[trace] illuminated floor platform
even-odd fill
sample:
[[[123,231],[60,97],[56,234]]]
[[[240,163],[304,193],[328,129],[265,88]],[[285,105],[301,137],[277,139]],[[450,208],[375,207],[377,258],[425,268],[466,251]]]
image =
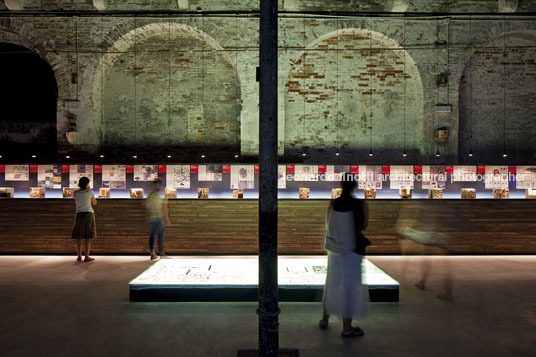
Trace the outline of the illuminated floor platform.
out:
[[[195,258],[179,258],[161,259],[129,283],[131,301],[257,301],[258,273],[258,262],[257,257],[197,257]],[[281,301],[291,301],[300,302],[321,301],[326,274],[327,257],[279,257],[279,296]],[[364,264],[363,281],[368,284],[371,302],[399,301],[399,283],[369,261],[365,259]]]

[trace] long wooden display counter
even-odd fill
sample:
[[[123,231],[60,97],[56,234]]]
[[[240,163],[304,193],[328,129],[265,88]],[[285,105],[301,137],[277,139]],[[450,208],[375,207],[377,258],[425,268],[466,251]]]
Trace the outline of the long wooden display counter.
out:
[[[536,254],[536,201],[529,200],[369,200],[370,220],[366,234],[373,243],[368,252],[372,254],[400,254],[399,237],[396,226],[401,216],[407,219],[418,219],[422,212],[434,212],[438,223],[435,229],[449,235],[451,253],[466,254],[490,254],[497,253]],[[258,200],[169,200],[172,226],[167,228],[165,240],[167,252],[173,254],[257,254]],[[0,253],[73,253],[74,243],[70,237],[74,214],[74,201],[66,199],[9,199],[0,201]],[[115,199],[111,200],[99,200],[96,212],[98,238],[94,240],[93,253],[146,253],[148,232],[142,200]],[[323,236],[328,200],[279,200],[279,245],[281,254],[323,254]]]

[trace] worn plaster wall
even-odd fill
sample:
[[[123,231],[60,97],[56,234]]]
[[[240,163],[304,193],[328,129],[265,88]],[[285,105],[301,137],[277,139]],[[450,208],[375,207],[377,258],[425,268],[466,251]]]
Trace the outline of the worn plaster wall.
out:
[[[305,20],[299,14],[280,18],[279,93],[279,153],[289,160],[319,161],[332,156],[338,146],[342,153],[340,161],[402,161],[401,152],[405,146],[412,162],[467,161],[468,139],[472,134],[473,151],[488,153],[479,159],[493,162],[502,153],[504,138],[513,157],[521,161],[534,161],[534,122],[533,118],[534,66],[533,33],[536,29],[533,18],[507,19],[504,27],[499,20],[458,16],[447,18],[365,18],[308,16]],[[58,139],[60,151],[99,152],[107,147],[155,146],[160,147],[215,147],[215,161],[219,152],[255,155],[258,149],[258,84],[255,80],[255,69],[258,64],[258,19],[250,17],[221,16],[215,17],[190,15],[182,17],[116,16],[57,16],[13,16],[0,18],[0,41],[22,45],[41,55],[52,66],[58,85]],[[329,9],[389,11],[389,7],[404,8],[404,1],[366,2],[284,1],[280,7],[291,11]],[[497,1],[415,1],[407,3],[407,11],[499,11]],[[27,9],[96,11],[92,1],[22,1]],[[110,1],[106,4],[109,10],[179,9],[176,1]],[[191,0],[187,9],[241,10],[254,8],[253,2]],[[437,128],[448,128],[449,139],[439,144],[434,137]],[[517,11],[536,10],[536,2],[519,1]],[[503,32],[507,34],[506,66],[502,60]],[[503,131],[502,109],[503,95],[506,103],[507,128]],[[436,104],[450,104],[451,112],[437,113]],[[77,133],[76,141],[69,144],[66,139],[70,130]],[[504,93],[502,76],[505,66],[508,77]],[[367,157],[369,146],[376,152],[374,158]],[[310,153],[305,159],[300,155],[303,151]],[[441,159],[435,157],[436,151],[441,151]]]

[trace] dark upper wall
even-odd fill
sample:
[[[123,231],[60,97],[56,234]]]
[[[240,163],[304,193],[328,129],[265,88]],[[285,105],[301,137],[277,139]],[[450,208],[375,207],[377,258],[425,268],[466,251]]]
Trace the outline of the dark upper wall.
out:
[[[497,12],[509,12],[513,11],[528,12],[536,10],[536,0],[479,0],[475,1],[453,0],[321,0],[279,0],[279,9],[286,11],[338,11],[351,12],[360,11],[383,12],[442,12],[459,13],[478,12],[482,13]],[[56,11],[60,10],[73,11],[93,11],[97,10],[124,11],[177,10],[187,11],[257,10],[259,5],[259,0],[3,0],[4,4],[0,4],[0,11],[7,8],[14,9]]]

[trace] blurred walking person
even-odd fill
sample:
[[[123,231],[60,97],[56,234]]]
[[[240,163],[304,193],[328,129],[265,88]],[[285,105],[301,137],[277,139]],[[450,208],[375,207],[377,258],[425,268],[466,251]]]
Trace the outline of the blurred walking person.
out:
[[[74,192],[74,197],[76,209],[74,226],[72,232],[72,238],[76,239],[77,261],[82,261],[82,240],[85,240],[85,255],[84,262],[90,262],[95,260],[95,258],[90,257],[91,241],[96,235],[96,226],[93,206],[94,208],[97,204],[97,200],[96,200],[89,184],[90,180],[86,177],[80,177],[78,184],[79,189]]]
[[[434,259],[435,266],[442,262],[442,266],[437,273],[439,279],[440,279],[443,291],[435,296],[439,299],[447,301],[454,301],[452,283],[448,261],[438,257],[448,255],[449,249],[449,236],[441,226],[441,221],[444,213],[442,205],[434,202],[427,202],[426,206],[422,204],[419,210],[411,209],[413,210],[404,209],[400,212],[397,224],[397,229],[401,237],[400,242],[401,251],[403,255],[422,255],[421,259],[419,273],[419,279],[414,285],[421,290],[425,290],[429,281],[429,277],[432,270],[431,260]],[[402,270],[404,275],[408,267],[406,263]]]
[[[159,259],[159,256],[165,256],[164,243],[164,235],[165,227],[171,225],[169,218],[167,199],[161,197],[162,179],[158,179],[153,182],[152,189],[146,201],[146,206],[150,233],[149,238],[149,243],[150,259],[155,260]],[[158,256],[155,252],[154,243],[155,235],[158,235]]]
[[[369,296],[367,286],[362,283],[362,263],[366,246],[371,243],[361,232],[366,229],[368,218],[368,210],[365,202],[352,196],[352,192],[356,186],[355,176],[351,174],[344,174],[341,182],[342,192],[341,196],[331,201],[327,214],[326,233],[324,246],[328,254],[328,263],[327,274],[323,297],[323,317],[318,324],[323,329],[327,328],[330,315],[337,315],[343,322],[343,329],[340,336],[347,337],[363,336],[364,332],[360,327],[352,326],[352,320],[363,317],[369,310]]]

